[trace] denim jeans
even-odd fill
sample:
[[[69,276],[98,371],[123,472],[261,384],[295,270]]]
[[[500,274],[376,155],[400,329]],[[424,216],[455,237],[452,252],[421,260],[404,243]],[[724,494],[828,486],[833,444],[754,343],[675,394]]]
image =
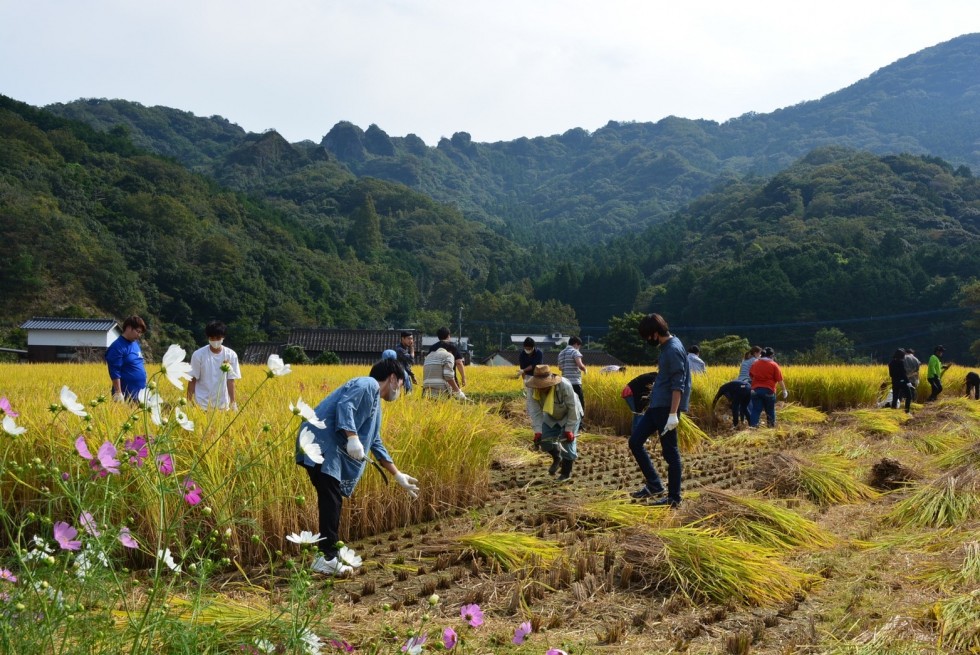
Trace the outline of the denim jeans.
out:
[[[631,433],[634,431],[642,418],[643,415],[636,412],[635,400],[633,396],[628,396],[624,398],[632,414],[632,420]]]
[[[646,442],[653,433],[659,434],[663,457],[667,465],[667,494],[670,501],[681,502],[682,464],[678,446],[677,429],[661,434],[670,413],[669,407],[649,407],[629,437],[629,447],[646,481],[647,486],[652,489],[663,488],[662,482],[653,465],[645,446]]]
[[[578,458],[577,449],[577,440],[567,441],[564,436],[562,426],[558,424],[552,425],[542,424],[542,432],[541,447],[543,451],[550,453],[557,453],[562,460],[574,461]],[[577,437],[580,425],[576,425],[571,432]]]
[[[749,425],[753,427],[758,427],[762,411],[765,409],[767,420],[767,425],[771,428],[775,426],[775,392],[765,387],[753,388],[751,393],[750,414]]]

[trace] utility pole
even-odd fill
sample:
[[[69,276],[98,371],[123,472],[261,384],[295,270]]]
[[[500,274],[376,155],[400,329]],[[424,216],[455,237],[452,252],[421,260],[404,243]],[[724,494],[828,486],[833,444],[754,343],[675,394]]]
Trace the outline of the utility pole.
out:
[[[462,316],[463,308],[461,305],[459,308],[458,326],[457,339],[457,346],[459,347],[461,346],[462,324]]]

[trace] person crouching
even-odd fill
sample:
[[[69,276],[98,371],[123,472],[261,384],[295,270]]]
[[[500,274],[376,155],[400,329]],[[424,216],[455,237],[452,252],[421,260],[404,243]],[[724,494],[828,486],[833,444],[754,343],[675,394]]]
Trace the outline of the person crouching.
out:
[[[570,382],[559,375],[552,373],[548,365],[536,365],[533,370],[533,374],[525,379],[525,386],[528,390],[527,399],[527,410],[534,432],[534,444],[552,456],[552,463],[549,469],[549,476],[561,470],[557,482],[564,482],[570,479],[574,462],[577,458],[576,438],[579,432],[583,412],[581,403]]]

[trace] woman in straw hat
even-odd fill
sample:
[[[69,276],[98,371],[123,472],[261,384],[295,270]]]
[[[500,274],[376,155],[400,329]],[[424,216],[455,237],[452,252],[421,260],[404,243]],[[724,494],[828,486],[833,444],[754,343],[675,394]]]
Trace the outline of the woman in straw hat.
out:
[[[581,403],[570,382],[556,374],[552,373],[548,365],[536,365],[533,370],[533,374],[524,381],[527,389],[527,409],[534,431],[534,444],[552,455],[552,462],[548,474],[553,475],[561,469],[557,482],[569,481],[574,462],[577,458],[576,438],[579,432],[583,412]]]

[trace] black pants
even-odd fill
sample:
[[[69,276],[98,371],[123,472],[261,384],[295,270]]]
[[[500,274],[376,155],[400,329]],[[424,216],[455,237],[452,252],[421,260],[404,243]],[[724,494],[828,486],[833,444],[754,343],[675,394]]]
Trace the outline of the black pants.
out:
[[[912,400],[911,391],[908,386],[908,382],[902,379],[892,378],[892,396],[891,409],[897,409],[898,403],[904,400],[906,414],[910,412],[910,405]]]
[[[342,496],[340,492],[340,484],[338,480],[324,473],[317,467],[304,467],[317,493],[319,521],[319,533],[323,540],[317,543],[317,547],[326,559],[329,560],[337,556],[338,550],[336,545],[339,540],[339,526],[342,507]]]
[[[583,390],[581,384],[572,384],[572,388],[578,397],[580,401],[582,406],[583,414],[584,415],[585,406]]]
[[[935,401],[943,390],[943,387],[940,378],[930,377],[928,381],[932,389],[931,394],[927,400],[928,401]]]

